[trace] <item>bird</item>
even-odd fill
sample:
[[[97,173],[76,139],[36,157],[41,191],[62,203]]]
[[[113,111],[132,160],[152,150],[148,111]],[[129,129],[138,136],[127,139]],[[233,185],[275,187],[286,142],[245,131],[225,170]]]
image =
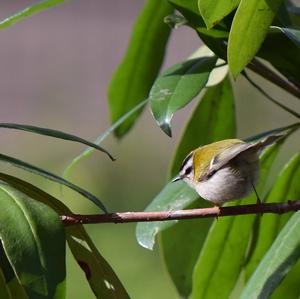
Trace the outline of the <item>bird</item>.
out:
[[[227,139],[219,141],[199,147],[189,153],[183,161],[178,175],[171,182],[181,181],[185,182],[192,188],[204,199],[211,202],[216,206],[220,207],[226,202],[243,198],[254,191],[257,199],[257,203],[262,203],[255,188],[255,184],[257,183],[259,174],[259,156],[262,150],[267,147],[278,141],[284,135],[271,135],[254,142],[245,142],[239,139]]]

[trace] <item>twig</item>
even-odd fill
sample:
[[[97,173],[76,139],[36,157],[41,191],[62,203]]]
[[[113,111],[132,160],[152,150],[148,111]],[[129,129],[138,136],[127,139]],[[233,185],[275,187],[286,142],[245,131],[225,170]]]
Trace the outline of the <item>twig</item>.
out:
[[[250,69],[256,73],[260,75],[271,82],[279,86],[299,99],[300,99],[300,90],[296,85],[292,84],[285,80],[273,71],[258,60],[258,59],[255,58],[246,66]]]
[[[162,221],[199,218],[218,217],[238,215],[271,213],[280,214],[288,212],[300,210],[300,200],[294,200],[296,201],[291,201],[279,203],[268,203],[245,205],[225,207],[217,207],[197,209],[170,211],[148,212],[131,212],[89,215],[64,215],[60,217],[65,225],[85,224],[108,223],[116,223],[139,222]]]
[[[272,97],[266,92],[257,84],[250,78],[246,72],[247,71],[242,71],[242,73],[244,76],[252,86],[253,86],[269,100],[286,111],[294,116],[299,119],[300,119],[300,114],[299,114],[293,110],[286,106],[282,104],[278,101],[276,100]]]

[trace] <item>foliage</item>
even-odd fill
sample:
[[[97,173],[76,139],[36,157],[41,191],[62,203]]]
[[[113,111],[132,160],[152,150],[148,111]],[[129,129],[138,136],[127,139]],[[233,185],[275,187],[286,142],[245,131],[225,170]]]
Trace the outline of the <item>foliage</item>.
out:
[[[249,68],[299,98],[300,41],[299,18],[294,7],[289,1],[247,0],[148,0],[137,20],[125,55],[110,84],[108,94],[112,126],[93,143],[79,137],[60,131],[27,125],[0,122],[0,128],[16,129],[81,143],[90,147],[72,161],[66,170],[65,175],[83,158],[96,150],[103,152],[112,159],[111,153],[98,145],[113,131],[117,138],[125,136],[139,117],[144,106],[148,103],[155,121],[168,136],[172,136],[171,119],[175,113],[198,96],[198,102],[183,132],[171,162],[167,184],[148,206],[146,210],[155,211],[202,207],[206,204],[198,199],[198,195],[184,183],[172,184],[168,181],[177,173],[181,162],[188,152],[197,147],[217,140],[235,137],[237,127],[233,86],[240,83],[232,80],[244,75],[250,83],[276,105],[298,118],[298,113],[272,97],[248,77],[246,72]],[[159,233],[162,257],[181,298],[269,298],[273,293],[274,298],[280,298],[280,294],[289,294],[289,299],[298,298],[300,294],[298,279],[299,271],[300,225],[298,212],[293,215],[280,215],[232,217],[216,220],[177,221],[141,223],[137,225],[136,236],[139,243],[146,248],[153,249],[156,237]],[[127,292],[110,266],[102,256],[80,224],[63,228],[59,217],[71,216],[72,212],[57,199],[29,183],[12,176],[0,173],[0,232],[2,243],[0,247],[0,298],[65,298],[65,240],[84,274],[96,298],[129,298]],[[191,57],[168,68],[159,75],[169,37],[174,31],[170,27],[187,26],[196,33],[204,45]],[[292,200],[300,197],[299,178],[299,153],[296,154],[283,169],[264,199],[266,203]],[[265,151],[261,157],[261,176],[258,190],[261,195],[266,188],[266,181],[279,151],[290,135],[299,128],[300,124],[296,124],[262,133],[248,140],[257,139],[275,133],[283,133],[285,137]],[[28,163],[1,153],[0,160],[68,186],[96,204],[106,213],[106,209],[100,200],[87,191],[54,174]],[[46,0],[39,2],[0,22],[0,28],[6,28],[27,17],[63,2]],[[253,202],[256,198],[253,194],[241,201],[245,204]],[[275,74],[269,65],[274,66]],[[234,205],[241,204],[238,200]]]

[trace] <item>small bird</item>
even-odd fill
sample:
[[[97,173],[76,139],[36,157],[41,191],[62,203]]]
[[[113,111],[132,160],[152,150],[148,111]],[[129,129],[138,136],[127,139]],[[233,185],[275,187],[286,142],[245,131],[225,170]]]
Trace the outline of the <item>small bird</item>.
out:
[[[181,180],[185,181],[189,186],[196,190],[199,195],[204,199],[210,201],[216,206],[220,206],[226,202],[242,198],[249,194],[251,191],[255,191],[258,203],[261,202],[255,189],[255,185],[258,179],[259,167],[259,154],[263,149],[279,140],[284,135],[271,135],[263,139],[255,142],[247,143],[238,139],[228,139],[212,143],[198,148],[189,153],[182,163],[179,175],[171,181],[174,182]]]

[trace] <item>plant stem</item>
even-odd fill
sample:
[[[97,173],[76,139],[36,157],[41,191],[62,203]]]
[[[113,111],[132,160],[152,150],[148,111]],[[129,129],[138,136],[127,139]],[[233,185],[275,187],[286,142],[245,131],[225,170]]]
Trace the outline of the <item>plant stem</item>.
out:
[[[258,60],[258,59],[254,58],[247,66],[247,68],[251,69],[251,70],[260,75],[274,84],[280,87],[285,90],[299,99],[300,99],[300,89],[295,85],[285,80],[280,76]]]
[[[269,213],[280,214],[288,212],[300,210],[300,200],[291,201],[278,203],[267,203],[246,205],[223,207],[218,207],[195,209],[171,211],[147,212],[129,212],[105,214],[99,215],[100,214],[92,215],[79,215],[75,214],[71,215],[64,215],[60,217],[65,225],[87,224],[106,223],[117,223],[140,222],[161,221],[165,221],[200,218],[217,217],[252,214],[258,214]]]
[[[243,71],[242,73],[244,76],[252,86],[253,86],[259,91],[268,99],[275,104],[283,109],[297,118],[300,119],[300,114],[299,114],[288,107],[282,104],[278,101],[276,100],[267,93],[257,84],[250,78],[246,72],[247,71]]]

